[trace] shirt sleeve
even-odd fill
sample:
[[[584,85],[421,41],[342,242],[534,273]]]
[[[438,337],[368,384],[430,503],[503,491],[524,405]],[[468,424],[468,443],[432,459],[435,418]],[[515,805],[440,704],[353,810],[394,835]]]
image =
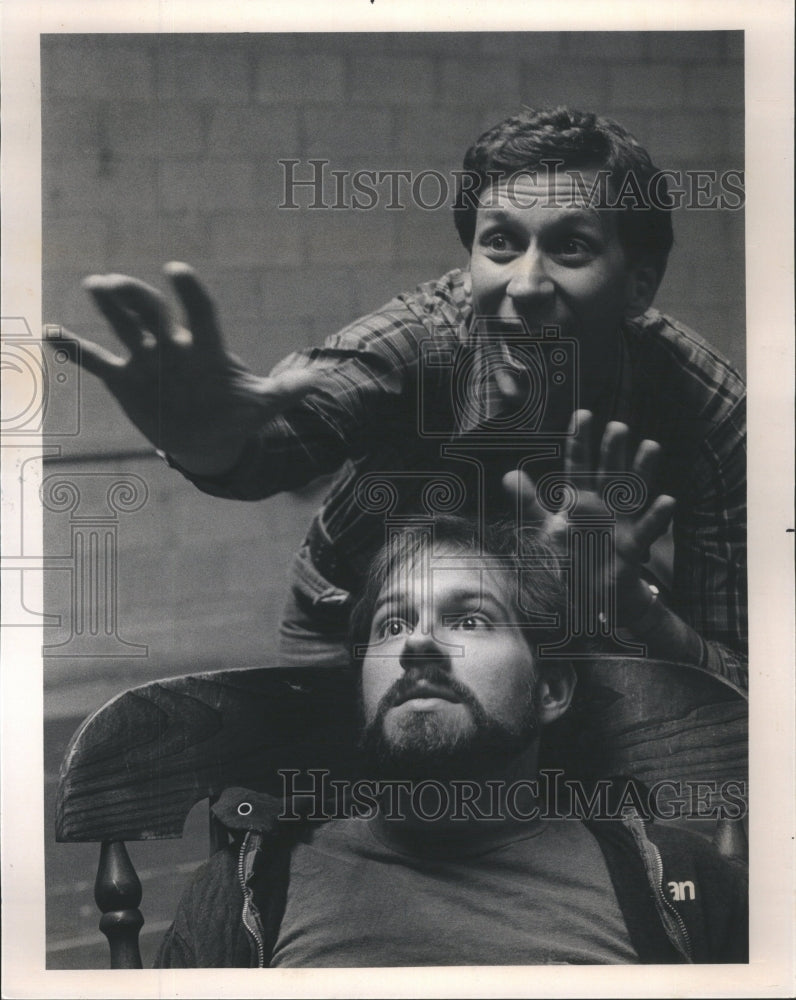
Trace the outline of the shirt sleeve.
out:
[[[747,652],[748,628],[746,540],[746,465],[745,398],[741,397],[723,420],[712,428],[699,449],[693,476],[693,500],[686,517],[675,521],[674,534],[675,548],[672,608],[702,637],[704,645],[702,667],[744,693],[748,685]]]
[[[205,477],[194,475],[169,462],[207,494],[251,501],[305,485],[319,477],[337,470],[345,461],[406,433],[407,420],[416,421],[417,387],[421,343],[429,338],[454,340],[463,320],[452,298],[440,307],[431,292],[396,298],[378,311],[360,319],[328,339],[322,347],[293,352],[270,372],[275,376],[289,368],[312,369],[317,383],[298,405],[262,425],[247,442],[235,468],[223,476]]]

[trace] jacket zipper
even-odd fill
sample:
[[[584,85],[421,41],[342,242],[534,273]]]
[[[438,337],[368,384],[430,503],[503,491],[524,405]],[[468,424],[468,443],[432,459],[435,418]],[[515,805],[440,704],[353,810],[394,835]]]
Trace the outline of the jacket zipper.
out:
[[[642,857],[650,886],[652,890],[658,911],[667,934],[677,949],[691,964],[694,960],[689,934],[680,914],[674,909],[666,898],[663,891],[663,880],[664,868],[660,853],[656,845],[647,837],[640,819],[637,815],[624,817],[623,821],[630,830]],[[654,873],[649,869],[650,854],[654,865]]]
[[[259,922],[254,915],[251,908],[253,893],[248,883],[246,868],[246,863],[249,856],[255,854],[260,839],[259,835],[249,830],[245,837],[238,857],[238,877],[244,899],[242,913],[242,924],[256,945],[257,953],[258,968],[264,968],[264,941],[260,931]]]
[[[663,863],[657,846],[648,840],[651,849],[655,860],[656,868],[656,890],[658,898],[668,913],[674,917],[680,932],[680,943],[678,947],[693,964],[693,954],[687,929],[683,920],[679,913],[674,909],[666,898],[663,891]]]

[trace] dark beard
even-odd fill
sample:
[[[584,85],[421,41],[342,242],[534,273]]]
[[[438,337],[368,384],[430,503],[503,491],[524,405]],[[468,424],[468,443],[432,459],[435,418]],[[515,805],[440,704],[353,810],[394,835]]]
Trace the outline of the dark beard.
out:
[[[379,703],[374,719],[361,730],[360,746],[372,771],[372,776],[381,780],[482,780],[503,775],[509,762],[527,749],[539,733],[537,706],[531,690],[526,711],[515,730],[489,716],[470,690],[453,679],[440,667],[430,664],[422,670],[423,679],[432,684],[447,687],[468,710],[474,726],[469,732],[450,733],[440,728],[434,713],[419,712],[406,719],[399,734],[388,740],[384,728],[385,715],[416,683],[416,677],[405,674],[388,690]]]

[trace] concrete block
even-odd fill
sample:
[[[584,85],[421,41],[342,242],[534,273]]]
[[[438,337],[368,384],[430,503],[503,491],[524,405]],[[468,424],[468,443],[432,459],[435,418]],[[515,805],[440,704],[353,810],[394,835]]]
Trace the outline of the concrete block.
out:
[[[434,95],[433,66],[431,59],[404,55],[400,56],[352,56],[349,63],[349,79],[348,94],[353,103],[406,106],[431,103]]]
[[[304,157],[326,157],[333,161],[353,157],[367,157],[373,159],[390,155],[394,148],[392,132],[392,116],[389,110],[351,107],[323,110],[309,106],[301,112],[305,138]],[[361,166],[371,167],[371,162]]]
[[[278,56],[265,56],[258,61],[255,91],[255,96],[258,101],[267,103],[296,102],[322,103],[339,101],[343,98],[344,86],[344,59],[338,56],[293,54]]]
[[[48,95],[78,98],[144,100],[152,99],[155,94],[155,64],[152,45],[132,40],[124,40],[124,35],[70,35],[48,36],[42,47],[42,93]]]
[[[98,147],[99,107],[97,103],[89,101],[79,102],[69,99],[43,95],[41,124],[42,130],[42,157],[44,161],[70,158],[91,157]]]
[[[231,266],[296,266],[303,262],[302,232],[296,222],[286,214],[265,216],[252,212],[231,212],[212,218],[210,244],[212,258],[220,264]]]
[[[686,84],[685,97],[688,106],[703,108],[713,107],[724,108],[740,111],[744,105],[744,81],[743,66],[740,62],[728,65],[715,67],[687,67],[685,80]]]
[[[673,109],[681,106],[684,98],[683,68],[679,63],[641,63],[609,67],[609,100],[612,105],[621,105],[632,108]]]
[[[427,157],[431,160],[447,162],[452,167],[459,168],[465,151],[481,131],[472,110],[451,107],[446,109],[436,108],[424,109],[422,113],[401,109],[396,110],[396,151],[407,156],[417,163]]]
[[[75,268],[73,260],[70,267],[57,268],[51,261],[53,251],[49,237],[43,243],[42,315],[44,323],[58,323],[71,330],[79,322],[100,322],[98,317],[91,304],[88,296],[80,284],[87,272]]]
[[[329,317],[335,317],[339,326],[351,321],[354,315],[349,270],[343,267],[315,265],[311,267],[284,268],[280,270],[268,268],[258,271],[259,306],[266,315],[278,319],[286,318],[293,319],[301,318],[323,320]]]
[[[184,159],[201,156],[204,148],[207,129],[207,113],[203,105],[187,101],[172,102],[161,101],[145,103],[118,102],[100,107],[98,126],[100,144],[111,151],[112,155],[125,159],[150,157],[160,159]]]
[[[290,37],[293,48],[299,53],[342,55],[352,54],[361,55],[387,52],[390,48],[391,33],[383,32],[360,31],[350,32],[295,32]]]
[[[562,52],[563,37],[561,32],[553,31],[503,31],[499,32],[478,33],[479,51],[487,55],[495,56],[514,55],[525,61],[538,60],[549,60]]]
[[[725,57],[729,60],[743,61],[745,52],[744,32],[738,30],[734,31],[729,31],[724,34]]]
[[[513,57],[496,63],[494,59],[481,57],[467,61],[444,59],[441,64],[441,81],[439,99],[443,104],[464,105],[473,108],[496,102],[505,102],[512,106],[522,99],[520,75],[520,59]]]
[[[440,275],[452,266],[450,262],[458,253],[459,243],[448,202],[444,207],[436,211],[427,211],[417,208],[396,214],[395,222],[396,232],[396,259],[403,263],[410,263],[416,260],[420,250],[424,259],[430,263],[436,261]]]
[[[387,33],[384,37],[387,51],[412,56],[445,56],[462,58],[479,52],[482,33],[478,32],[453,30],[448,32],[420,31]]]
[[[741,110],[724,112],[723,119],[725,124],[724,137],[724,143],[726,151],[737,168],[742,168],[744,162],[745,140],[745,121],[744,114]]]
[[[216,35],[200,36],[160,35],[158,49],[158,93],[161,99],[207,101],[217,104],[224,103],[245,103],[250,97],[251,65],[254,59],[251,42],[244,36],[230,36],[226,38]]]
[[[255,171],[253,162],[242,160],[182,160],[162,162],[159,166],[159,192],[162,205],[173,211],[195,210],[216,211],[227,209],[241,211],[256,200]]]
[[[206,138],[207,156],[213,158],[228,159],[233,156],[257,158],[271,163],[281,157],[295,156],[299,145],[298,112],[292,108],[251,106],[213,109]]]
[[[89,218],[99,213],[112,217],[124,217],[136,212],[142,215],[155,214],[160,204],[155,163],[149,160],[122,160],[117,157],[98,155],[90,158],[70,159],[53,157],[42,164],[43,212],[49,215],[64,215],[84,213]]]
[[[138,262],[147,262],[148,266],[160,266],[169,260],[182,260],[200,269],[209,259],[209,221],[206,213],[199,211],[186,211],[177,213],[161,213],[136,219],[134,227],[131,220],[120,219],[113,227],[109,242],[109,255],[114,262],[114,267],[124,271]]]
[[[607,81],[608,69],[600,63],[582,64],[547,62],[525,62],[522,77],[522,86],[519,103],[535,108],[565,105],[581,110],[602,112],[607,105],[608,86]],[[506,113],[516,113],[516,108]]]
[[[645,34],[647,57],[653,61],[679,61],[697,64],[722,60],[724,53],[726,32],[718,31],[656,31]]]
[[[343,265],[364,263],[369,264],[387,263],[395,260],[394,227],[394,215],[375,210],[370,212],[346,213],[320,212],[308,218],[306,231],[308,240],[309,260],[313,263]]]
[[[101,270],[107,257],[108,241],[108,223],[105,218],[96,216],[90,217],[81,214],[61,217],[49,221],[47,227],[47,259],[50,266],[60,270],[74,267],[77,261],[82,261],[88,270]]]
[[[564,58],[576,61],[596,61],[614,64],[641,58],[644,52],[645,33],[637,31],[618,31],[590,31],[562,33],[561,40]]]
[[[652,115],[640,109],[614,108],[611,115],[626,128],[646,147],[656,164],[662,167],[698,166],[702,168],[712,167],[726,147],[727,126],[723,115],[690,113],[682,110],[659,111]]]

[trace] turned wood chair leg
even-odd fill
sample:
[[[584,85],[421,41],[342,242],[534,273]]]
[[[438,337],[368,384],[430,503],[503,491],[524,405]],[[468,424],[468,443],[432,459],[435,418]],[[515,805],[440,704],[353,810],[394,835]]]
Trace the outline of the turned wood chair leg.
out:
[[[104,841],[101,846],[100,858],[94,892],[95,900],[102,914],[99,926],[109,943],[111,969],[141,969],[142,965],[138,941],[139,932],[144,922],[139,906],[142,896],[142,888],[123,841]]]

